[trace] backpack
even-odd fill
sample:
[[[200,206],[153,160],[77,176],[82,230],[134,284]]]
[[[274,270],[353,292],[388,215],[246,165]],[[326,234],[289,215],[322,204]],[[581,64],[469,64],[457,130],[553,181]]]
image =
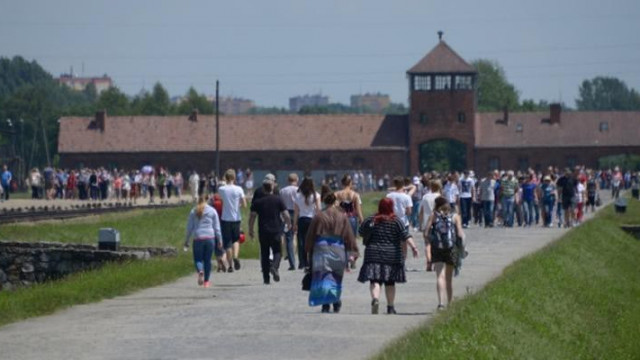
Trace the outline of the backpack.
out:
[[[431,224],[430,239],[431,245],[439,249],[452,249],[456,240],[456,231],[452,219],[452,214],[442,214],[438,212],[434,212],[434,221],[432,225]]]

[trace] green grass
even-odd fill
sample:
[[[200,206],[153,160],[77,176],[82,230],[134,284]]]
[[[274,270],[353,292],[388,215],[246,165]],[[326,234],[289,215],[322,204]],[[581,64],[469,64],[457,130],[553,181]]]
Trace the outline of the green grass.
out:
[[[32,317],[45,315],[70,306],[88,303],[127,294],[140,289],[159,285],[166,282],[173,281],[192,272],[190,257],[184,255],[174,259],[160,259],[131,262],[124,264],[108,264],[97,270],[73,274],[63,279],[13,291],[6,291],[0,292],[0,326]]]
[[[567,235],[540,251],[519,261],[505,269],[503,276],[489,284],[486,288],[453,304],[447,311],[437,316],[433,321],[399,340],[382,352],[376,359],[451,359],[455,358],[476,359],[638,359],[640,355],[640,342],[637,338],[640,333],[640,271],[637,266],[640,255],[640,242],[619,229],[621,223],[638,223],[640,219],[640,202],[631,200],[626,215],[614,214],[611,205],[596,218],[571,231]]]

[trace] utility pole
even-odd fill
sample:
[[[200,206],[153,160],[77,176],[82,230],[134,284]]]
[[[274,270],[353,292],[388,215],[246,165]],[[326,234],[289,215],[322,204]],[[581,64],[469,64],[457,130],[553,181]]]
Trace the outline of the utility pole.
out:
[[[40,120],[40,124],[41,122],[43,136],[44,142],[45,151],[47,160],[47,164],[50,168],[51,166],[51,162],[48,145],[48,141],[47,139],[45,122],[41,119]]]
[[[216,106],[215,113],[216,135],[216,176],[221,179],[220,166],[220,158],[219,145],[220,139],[219,116],[219,80],[216,80]]]

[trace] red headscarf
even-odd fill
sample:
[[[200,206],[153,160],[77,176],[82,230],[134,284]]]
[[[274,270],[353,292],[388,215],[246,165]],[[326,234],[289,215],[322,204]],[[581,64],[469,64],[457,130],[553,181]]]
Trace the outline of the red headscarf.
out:
[[[384,197],[386,198],[381,199],[379,203],[378,212],[374,217],[374,222],[375,224],[379,223],[383,221],[388,221],[394,219],[395,215],[393,210],[394,206],[393,199]]]

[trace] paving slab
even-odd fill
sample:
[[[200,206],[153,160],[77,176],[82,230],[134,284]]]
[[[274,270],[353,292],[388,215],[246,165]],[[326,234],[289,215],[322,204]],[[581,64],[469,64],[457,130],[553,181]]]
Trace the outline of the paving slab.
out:
[[[11,359],[366,359],[376,354],[392,341],[402,338],[408,331],[429,321],[436,314],[437,298],[434,272],[425,272],[424,252],[421,248],[419,259],[410,259],[407,263],[407,283],[397,285],[396,305],[398,315],[385,315],[386,303],[381,299],[381,314],[371,315],[368,284],[357,283],[357,270],[345,274],[341,313],[320,314],[320,307],[308,307],[307,293],[300,290],[302,271],[281,270],[281,282],[263,286],[258,260],[242,260],[242,269],[233,273],[212,273],[212,288],[206,289],[197,286],[195,275],[185,277],[175,282],[92,304],[75,306],[57,313],[0,327],[0,359]],[[460,298],[477,291],[502,273],[503,269],[516,260],[543,247],[564,234],[567,229],[534,227],[530,228],[481,228],[473,226],[466,230],[469,256],[460,275],[454,279],[454,298]],[[601,195],[605,203],[609,198],[604,190]],[[417,242],[422,246],[422,237],[416,233]]]

